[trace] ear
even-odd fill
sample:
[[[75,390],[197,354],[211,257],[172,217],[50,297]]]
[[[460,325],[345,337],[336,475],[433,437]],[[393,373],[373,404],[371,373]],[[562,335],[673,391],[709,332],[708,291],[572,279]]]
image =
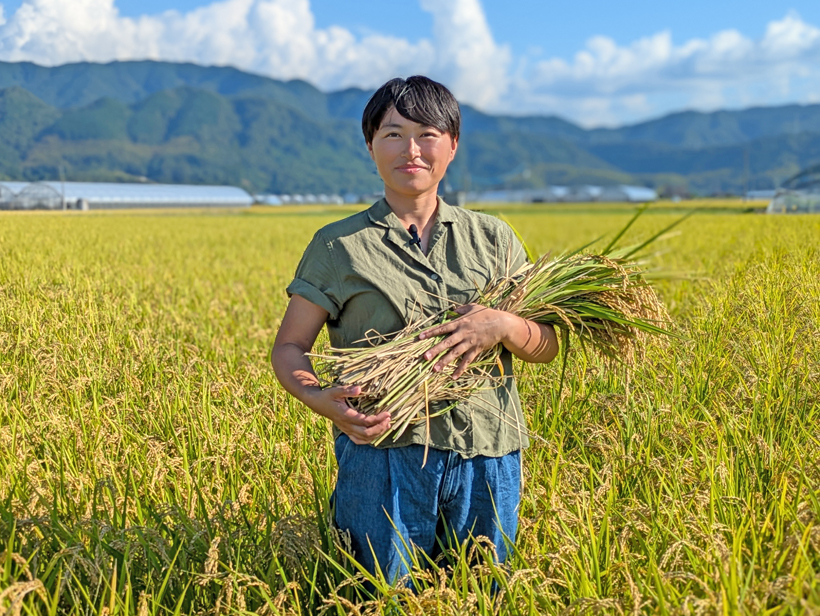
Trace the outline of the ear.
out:
[[[372,141],[368,143],[366,143],[366,144],[369,154],[372,160],[375,162],[375,159],[373,149]]]
[[[458,147],[458,139],[456,138],[451,138],[451,153],[449,159],[450,163],[453,160],[456,154]]]

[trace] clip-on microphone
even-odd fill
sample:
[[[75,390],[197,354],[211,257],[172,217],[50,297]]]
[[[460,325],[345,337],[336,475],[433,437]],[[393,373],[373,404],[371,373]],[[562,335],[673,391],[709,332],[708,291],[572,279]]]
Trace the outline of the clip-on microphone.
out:
[[[412,238],[409,244],[411,245],[417,244],[421,250],[421,240],[418,234],[417,228],[415,224],[411,224],[409,228],[409,233],[411,234]]]

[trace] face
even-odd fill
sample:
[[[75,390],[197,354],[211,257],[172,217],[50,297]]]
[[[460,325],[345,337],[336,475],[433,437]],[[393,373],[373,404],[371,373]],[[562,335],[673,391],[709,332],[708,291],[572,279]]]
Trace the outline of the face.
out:
[[[457,150],[457,141],[452,138],[449,132],[443,132],[435,128],[419,124],[403,117],[392,107],[385,115],[381,125],[368,146],[370,153],[385,184],[385,191],[387,195],[391,193],[407,196],[417,196],[436,192],[437,188]]]

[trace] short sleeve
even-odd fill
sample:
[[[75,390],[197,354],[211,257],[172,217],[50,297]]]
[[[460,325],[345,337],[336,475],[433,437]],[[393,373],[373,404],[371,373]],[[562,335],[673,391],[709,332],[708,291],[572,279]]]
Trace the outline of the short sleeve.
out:
[[[297,295],[326,310],[330,316],[330,320],[337,320],[342,305],[340,280],[330,246],[323,236],[320,229],[315,235],[307,247],[297,268],[294,279],[286,289],[288,296]]]

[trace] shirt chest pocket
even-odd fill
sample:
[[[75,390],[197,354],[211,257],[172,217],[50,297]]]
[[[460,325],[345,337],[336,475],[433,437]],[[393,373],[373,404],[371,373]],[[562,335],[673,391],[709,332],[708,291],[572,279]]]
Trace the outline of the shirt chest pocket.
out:
[[[360,339],[365,331],[374,330],[384,335],[391,334],[402,329],[409,324],[436,313],[448,306],[447,301],[441,299],[447,292],[438,275],[433,278],[429,272],[392,263],[383,267],[375,265],[359,269],[346,278],[345,283],[350,292],[345,303],[345,312],[351,316],[347,324],[350,329],[356,331]]]
[[[404,322],[394,324],[393,331],[449,308],[450,306],[474,302],[493,277],[496,269],[495,262],[482,264],[480,256],[468,251],[443,250],[443,245],[435,248],[428,264],[410,257],[400,249],[385,251],[373,251],[359,259],[355,259],[345,280],[345,287],[349,293],[350,308],[356,307],[355,313],[369,315],[365,320],[372,324],[377,322],[382,326],[396,318]],[[392,318],[378,318],[377,313],[388,310]],[[387,333],[380,327],[369,325],[365,329],[375,328],[382,333]],[[356,328],[365,327],[364,322]]]
[[[503,272],[497,272],[495,262],[480,263],[478,259],[471,254],[462,258],[457,267],[444,273],[444,284],[447,296],[450,301],[457,304],[465,304],[477,301],[481,294],[497,276],[503,275]]]

